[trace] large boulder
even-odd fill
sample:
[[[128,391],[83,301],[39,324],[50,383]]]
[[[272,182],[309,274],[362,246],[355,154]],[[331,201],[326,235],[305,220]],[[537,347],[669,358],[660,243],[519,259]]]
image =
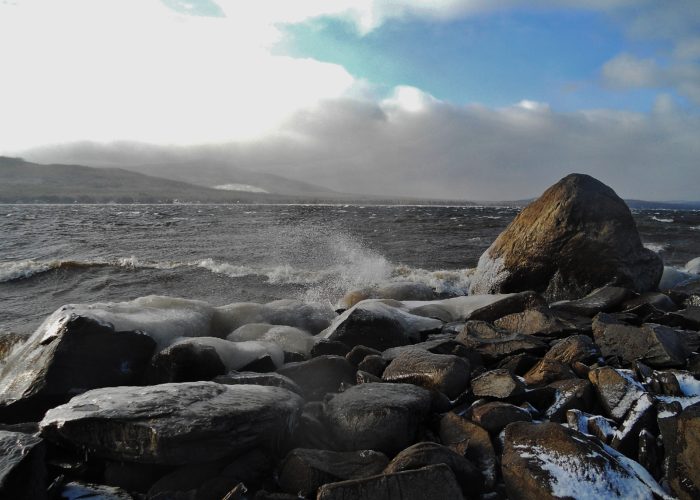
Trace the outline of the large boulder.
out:
[[[50,410],[40,424],[41,432],[46,439],[113,460],[164,465],[179,465],[204,462],[241,454],[253,448],[275,449],[295,426],[303,403],[302,397],[279,387],[240,385],[224,385],[211,382],[191,382],[143,387],[123,387],[96,389],[73,398],[69,403]]]
[[[612,189],[590,176],[579,174],[571,174],[552,186],[538,199],[522,211],[481,257],[470,286],[470,293],[505,293],[529,290],[541,292],[550,300],[576,299],[603,285],[612,284],[643,292],[656,288],[663,272],[663,263],[657,254],[643,247],[629,208]]]
[[[335,439],[335,444],[338,449],[348,451],[370,449],[393,455],[413,443],[420,425],[430,413],[432,399],[430,392],[422,388],[409,384],[377,383],[368,383],[352,387],[342,393],[333,396],[327,404],[325,410],[325,418]]]
[[[39,420],[48,409],[68,401],[72,396],[93,388],[124,385],[134,385],[142,383],[145,369],[157,343],[150,337],[139,331],[116,331],[113,325],[87,317],[68,313],[51,315],[24,344],[12,353],[0,372],[0,421],[8,423]]]
[[[554,423],[535,424],[525,423],[513,423],[505,429],[502,472],[509,497],[514,499],[597,498],[632,498],[643,499],[666,498],[665,493],[652,477],[643,467],[606,446],[602,445],[583,434]]]

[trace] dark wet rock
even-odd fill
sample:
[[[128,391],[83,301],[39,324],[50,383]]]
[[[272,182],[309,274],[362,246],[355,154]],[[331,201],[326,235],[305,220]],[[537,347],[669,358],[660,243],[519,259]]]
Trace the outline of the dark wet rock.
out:
[[[566,419],[567,411],[573,409],[588,411],[592,408],[595,398],[592,385],[588,380],[572,379],[554,382],[548,386],[555,390],[554,401],[544,414],[550,421],[557,422],[564,422]]]
[[[559,337],[573,334],[574,333],[590,331],[590,319],[584,317],[569,313],[554,311],[546,307],[539,307],[503,317],[494,322],[495,326],[510,332],[548,337]]]
[[[616,431],[616,423],[612,420],[606,418],[600,415],[592,415],[577,409],[569,409],[566,414],[566,420],[568,427],[584,434],[589,434],[598,438],[602,443],[609,444],[612,440]]]
[[[555,359],[544,358],[522,377],[529,386],[536,386],[548,384],[552,382],[576,378],[576,375],[569,365]]]
[[[439,498],[459,500],[463,498],[460,488],[452,471],[448,466],[441,464],[403,472],[373,476],[366,478],[326,484],[319,489],[317,500],[392,500],[396,499],[407,500],[430,500]]]
[[[26,434],[6,431],[0,431],[0,498],[4,498],[16,500],[38,500],[46,498],[46,487],[47,475],[44,462],[45,454],[45,448],[42,438]]]
[[[302,388],[290,378],[279,373],[238,372],[234,371],[214,378],[212,382],[228,385],[255,385],[279,387],[296,393],[302,395],[303,393]]]
[[[114,460],[172,465],[203,462],[240,454],[257,447],[274,449],[284,440],[296,424],[303,400],[297,395],[282,388],[247,385],[225,385],[208,382],[191,382],[144,387],[119,387],[93,390],[72,399],[69,403],[50,410],[41,423],[41,435],[51,441],[85,450],[96,456]]]
[[[700,279],[694,279],[678,284],[667,291],[663,290],[681,307],[700,306]]]
[[[655,436],[645,428],[640,433],[637,454],[637,462],[650,472],[653,477],[658,480],[661,476],[661,460],[662,452]]]
[[[660,320],[664,324],[671,326],[694,330],[696,331],[700,330],[700,306],[690,306],[682,310],[668,314]]]
[[[634,221],[628,206],[607,186],[587,175],[571,174],[552,186],[538,199],[523,210],[481,257],[470,287],[470,293],[502,293],[532,290],[543,293],[550,300],[574,299],[582,296],[601,286],[611,284],[642,292],[655,289],[663,273],[663,263],[658,255],[643,247]]]
[[[496,369],[484,373],[475,378],[471,382],[471,388],[474,395],[479,398],[483,397],[499,399],[504,399],[523,394],[525,391],[525,384],[518,378],[509,371],[505,369]]]
[[[310,357],[316,357],[324,355],[331,355],[344,356],[349,353],[350,349],[347,345],[341,342],[325,339],[317,339],[310,352]]]
[[[700,353],[692,353],[688,358],[687,363],[687,367],[688,371],[696,377],[700,379]]]
[[[413,470],[432,465],[445,464],[453,471],[465,495],[472,496],[479,493],[483,486],[483,480],[479,471],[468,459],[447,447],[433,442],[420,442],[405,449],[395,456],[384,470],[385,475],[409,470]]]
[[[622,421],[625,416],[639,398],[640,399],[646,392],[643,386],[633,378],[632,372],[628,370],[619,370],[608,367],[603,367],[592,370],[589,374],[589,379],[593,385],[599,401],[608,416],[618,421]]]
[[[473,408],[472,413],[472,420],[491,433],[498,433],[508,424],[521,421],[530,422],[532,419],[531,415],[527,410],[511,404],[500,402],[489,402]]]
[[[239,369],[242,371],[247,371],[259,373],[268,373],[272,372],[278,368],[279,364],[280,363],[276,363],[272,356],[265,354],[254,359],[242,366],[235,369]]]
[[[594,362],[600,358],[601,354],[599,347],[592,341],[590,337],[583,335],[573,335],[554,344],[544,357],[548,359],[556,360],[566,364],[571,364],[577,361],[585,363]]]
[[[678,379],[674,373],[670,372],[664,372],[652,371],[646,382],[650,390],[656,394],[660,395],[675,396],[685,396],[682,390]]]
[[[383,353],[381,351],[364,346],[360,345],[353,347],[351,351],[347,353],[346,358],[349,362],[355,366],[358,366],[360,362],[364,360],[366,356],[373,355],[380,355]]]
[[[294,431],[291,442],[291,447],[300,448],[327,449],[333,449],[335,445],[335,439],[332,435],[329,427],[326,423],[325,416],[325,408],[323,403],[319,401],[313,401],[305,404],[300,415],[298,424]]]
[[[61,498],[85,500],[133,500],[132,496],[120,488],[112,486],[99,485],[90,483],[79,482],[70,482],[64,485],[61,491]]]
[[[469,349],[461,343],[451,338],[441,338],[437,339],[429,340],[406,346],[391,348],[383,351],[382,356],[386,360],[391,361],[404,351],[414,350],[418,349],[435,354],[455,355],[463,358],[468,361],[477,365],[481,364],[480,356]]]
[[[0,332],[0,363],[17,347],[25,342],[29,339],[30,335],[11,332]]]
[[[366,372],[381,378],[389,362],[384,359],[381,355],[372,355],[366,356],[362,362],[358,366],[358,370]]]
[[[526,353],[522,353],[515,355],[506,357],[498,363],[497,368],[506,369],[519,376],[523,376],[528,371],[538,362],[540,358]]]
[[[375,375],[371,373],[360,370],[358,370],[356,374],[356,384],[377,383],[381,383],[382,381],[381,377]]]
[[[382,377],[383,381],[392,382],[408,383],[441,392],[451,399],[455,398],[466,389],[470,376],[470,367],[467,361],[459,357],[451,355],[434,354],[420,349],[409,349],[401,352],[385,369]]]
[[[631,310],[644,305],[650,305],[657,310],[665,312],[671,312],[679,310],[677,304],[666,294],[659,292],[647,292],[625,301],[621,308],[624,310]]]
[[[253,450],[231,461],[219,461],[184,465],[163,476],[149,488],[147,498],[155,500],[187,499],[204,500],[218,500],[226,497],[229,492],[236,489],[241,482],[250,487],[259,486],[274,467],[272,458],[267,452],[260,450]]]
[[[496,455],[488,432],[481,426],[450,411],[441,418],[439,425],[439,436],[442,443],[477,466],[482,476],[485,489],[492,489],[496,481]]]
[[[286,364],[279,369],[278,373],[289,378],[302,388],[306,400],[315,400],[322,399],[325,394],[337,392],[342,384],[354,385],[356,376],[356,368],[343,357],[337,356],[320,356],[307,361]]]
[[[635,458],[637,454],[639,445],[639,433],[646,427],[652,426],[656,418],[655,411],[655,400],[648,394],[643,394],[635,401],[622,422],[620,424],[611,442],[611,446],[630,457]]]
[[[592,317],[601,312],[609,312],[621,309],[623,303],[635,295],[633,292],[626,288],[611,286],[604,286],[593,291],[584,297],[574,300],[557,302],[550,304],[550,308],[556,311],[562,311],[589,317]]]
[[[674,493],[681,499],[696,499],[700,494],[700,403],[688,407],[674,418],[675,433],[667,432],[668,436],[664,435],[664,445],[669,462],[668,467],[669,482]]]
[[[429,301],[441,298],[434,289],[423,283],[415,282],[387,282],[370,287],[349,291],[340,299],[335,308],[338,311],[344,311],[348,309],[361,301],[368,299],[392,299],[400,301]]]
[[[306,495],[315,493],[318,488],[325,484],[339,481],[362,478],[381,474],[390,461],[384,454],[370,450],[366,450],[347,452],[338,452],[326,450],[302,449],[293,449],[284,459],[279,468],[279,484],[282,490],[291,493],[299,493]]]
[[[130,492],[146,493],[153,484],[163,475],[164,469],[162,466],[124,462],[104,461],[104,468],[102,477],[104,484],[111,486],[115,486]]]
[[[540,499],[575,498],[585,495],[591,498],[630,498],[651,499],[665,496],[664,492],[647,471],[634,462],[608,447],[603,446],[583,434],[554,423],[533,424],[525,423],[514,423],[506,428],[504,439],[505,444],[502,459],[502,472],[509,497],[515,499],[536,498]]]
[[[156,354],[152,359],[148,371],[147,378],[148,384],[155,384],[173,382],[186,382],[211,380],[215,377],[226,373],[226,368],[215,348],[209,345],[202,345],[195,342],[183,342],[169,347]]]
[[[18,349],[14,351],[0,371],[0,422],[38,421],[48,409],[69,400],[72,396],[93,388],[142,383],[145,369],[156,345],[153,339],[137,331],[115,331],[112,325],[69,313],[57,319],[53,315]]]
[[[617,324],[607,317],[594,319],[594,334],[596,343],[605,357],[615,356],[629,364],[637,360],[641,360],[653,367],[678,367],[683,366],[692,349],[686,341],[686,334],[662,325],[646,324],[640,327],[621,324]]]
[[[397,301],[393,306],[379,300],[368,300],[357,304],[336,318],[327,329],[320,334],[320,338],[342,342],[350,347],[362,345],[382,351],[389,348],[405,345],[419,341],[423,335],[433,331],[440,331],[443,322],[436,320],[413,315],[395,306],[401,306]]]
[[[485,322],[477,321],[467,321],[462,332],[454,339],[470,349],[477,351],[483,358],[486,363],[493,363],[513,355],[523,353],[536,354],[544,354],[548,348],[547,344],[536,337],[514,333],[508,333],[496,328]]]
[[[352,387],[342,393],[334,395],[326,405],[325,418],[334,437],[337,449],[346,451],[371,449],[392,455],[410,445],[414,440],[420,425],[429,414],[432,399],[429,391],[411,384],[379,383],[368,383]]]

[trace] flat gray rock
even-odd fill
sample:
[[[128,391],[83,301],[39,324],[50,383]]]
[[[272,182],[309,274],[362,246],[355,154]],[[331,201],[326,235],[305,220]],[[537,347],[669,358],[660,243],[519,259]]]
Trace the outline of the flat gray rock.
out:
[[[66,404],[50,410],[40,424],[42,436],[49,440],[83,450],[104,458],[130,462],[176,465],[209,461],[237,455],[254,448],[275,449],[278,443],[283,442],[296,424],[303,402],[301,397],[285,389],[274,387],[246,385],[224,385],[211,382],[191,382],[143,387],[119,387],[93,390],[76,397]]]

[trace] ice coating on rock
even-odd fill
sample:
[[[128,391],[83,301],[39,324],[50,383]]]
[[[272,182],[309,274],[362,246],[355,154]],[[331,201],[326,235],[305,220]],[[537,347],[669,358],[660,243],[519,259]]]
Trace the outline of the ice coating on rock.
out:
[[[112,324],[117,331],[141,330],[155,340],[159,348],[167,347],[176,339],[182,337],[197,337],[211,335],[211,326],[214,308],[202,301],[151,295],[124,302],[84,304],[71,304],[63,306],[50,315],[38,329],[45,336],[50,336],[52,332],[59,328],[62,321],[71,314],[92,318],[100,322]]]
[[[354,306],[344,312],[333,321],[328,328],[319,334],[318,338],[331,338],[337,327],[347,320],[356,310],[362,310],[378,318],[388,318],[398,323],[408,337],[415,341],[420,340],[420,332],[423,331],[441,328],[443,323],[441,321],[412,314],[405,309],[400,302],[389,299],[368,299],[358,303]]]
[[[215,308],[214,329],[214,336],[226,336],[241,326],[252,323],[266,323],[274,325],[282,325],[295,327],[306,331],[312,334],[316,334],[327,327],[336,316],[330,304],[316,303],[308,303],[294,300],[284,299],[262,304],[247,302],[230,304]]]
[[[427,305],[437,305],[449,315],[449,322],[460,321],[466,321],[477,311],[483,308],[490,306],[516,294],[480,294],[474,295],[456,297],[435,301],[404,301],[400,304],[410,313],[419,313],[421,308]]]
[[[696,275],[700,274],[700,257],[696,257],[687,263],[684,270],[689,273],[695,274]]]
[[[283,351],[300,353],[308,356],[314,343],[314,337],[306,331],[294,327],[279,325],[273,325],[261,323],[253,323],[251,324],[243,325],[227,336],[227,340],[232,342],[251,341],[252,340],[277,344]]]
[[[194,344],[214,348],[227,371],[238,370],[260,358],[269,355],[276,367],[282,366],[284,362],[284,353],[278,345],[272,342],[250,341],[232,342],[228,340],[212,337],[200,337],[196,338],[187,338],[179,339],[171,345]]]
[[[684,271],[665,265],[661,279],[658,286],[658,290],[667,290],[675,287],[683,283],[700,279],[697,275],[698,273],[694,274],[688,271]]]

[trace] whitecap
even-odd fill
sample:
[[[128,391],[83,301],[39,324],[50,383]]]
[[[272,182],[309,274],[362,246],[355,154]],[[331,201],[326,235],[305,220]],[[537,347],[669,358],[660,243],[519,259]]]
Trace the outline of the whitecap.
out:
[[[0,282],[4,282],[28,278],[32,276],[49,270],[54,267],[54,263],[50,262],[39,262],[29,259],[6,262],[0,263]]]
[[[670,218],[661,218],[656,216],[652,216],[651,219],[659,222],[666,223],[670,223],[674,222],[674,219]]]
[[[644,247],[658,254],[659,253],[663,252],[668,246],[667,244],[650,242],[648,243],[644,243]]]

